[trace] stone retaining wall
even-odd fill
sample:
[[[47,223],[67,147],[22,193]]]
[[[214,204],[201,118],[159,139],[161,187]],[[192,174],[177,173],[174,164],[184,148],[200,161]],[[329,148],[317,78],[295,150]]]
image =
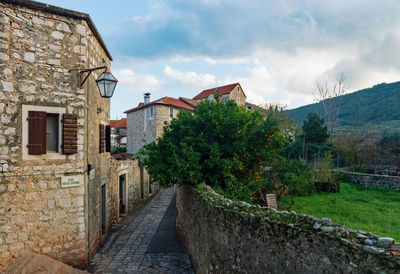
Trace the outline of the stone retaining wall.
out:
[[[327,218],[320,219],[292,212],[280,212],[227,199],[217,194],[206,186],[201,192],[188,186],[184,186],[177,189],[177,227],[183,237],[195,269],[197,273],[382,273],[400,273],[400,262],[399,257],[394,256],[400,247],[398,243],[394,243],[391,238],[381,238],[372,234],[354,230],[334,224]]]
[[[394,176],[382,175],[362,173],[343,171],[335,171],[343,180],[347,180],[357,184],[364,187],[382,187],[391,188],[396,190],[400,190],[400,176]]]

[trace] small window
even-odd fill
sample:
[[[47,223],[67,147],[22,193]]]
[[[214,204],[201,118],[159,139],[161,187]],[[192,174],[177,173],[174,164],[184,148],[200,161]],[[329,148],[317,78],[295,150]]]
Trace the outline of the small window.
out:
[[[237,105],[240,105],[240,98],[241,97],[237,98]]]
[[[173,118],[174,113],[174,109],[171,105],[170,110],[170,118]]]
[[[46,120],[46,149],[47,151],[58,152],[59,132],[58,126],[59,122],[59,115],[57,114],[53,114],[47,113]]]
[[[150,108],[150,119],[153,119],[154,117],[154,108],[152,105]]]

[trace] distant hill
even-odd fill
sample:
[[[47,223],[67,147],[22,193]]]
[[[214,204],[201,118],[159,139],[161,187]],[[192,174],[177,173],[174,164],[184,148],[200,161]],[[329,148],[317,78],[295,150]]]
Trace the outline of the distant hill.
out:
[[[378,84],[370,88],[361,90],[348,94],[342,96],[340,110],[338,120],[339,126],[361,127],[369,125],[389,124],[397,124],[400,119],[400,82]],[[297,123],[301,124],[303,120],[305,120],[309,112],[315,111],[322,116],[322,110],[320,104],[312,104],[290,110],[288,110],[289,116],[293,118]],[[332,100],[338,100],[336,98]]]

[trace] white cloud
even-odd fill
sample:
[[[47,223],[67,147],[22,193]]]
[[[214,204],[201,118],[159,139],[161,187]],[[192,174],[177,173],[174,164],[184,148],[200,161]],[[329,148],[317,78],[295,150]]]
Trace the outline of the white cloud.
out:
[[[120,31],[109,39],[118,53],[135,59],[135,67],[140,66],[145,67],[145,71],[154,71],[155,76],[144,74],[137,74],[130,71],[125,72],[126,82],[119,77],[122,85],[135,90],[156,90],[163,95],[185,96],[192,91],[194,96],[200,90],[236,82],[240,82],[250,102],[259,104],[266,102],[279,102],[291,108],[314,102],[314,94],[317,90],[316,81],[333,81],[343,72],[346,78],[345,85],[349,92],[368,87],[378,83],[396,81],[400,80],[400,16],[400,2],[393,0],[382,1],[362,0],[323,0],[273,0],[269,1],[257,0],[253,1],[243,0],[197,0],[177,1],[149,0],[151,4],[148,14],[131,20],[119,25]]]
[[[174,80],[184,87],[187,87],[193,89],[203,89],[208,87],[212,87],[216,83],[216,79],[214,75],[209,74],[205,74],[187,71],[184,71],[176,70],[167,65],[164,69],[164,74],[168,77]]]
[[[155,76],[147,74],[141,74],[133,72],[131,69],[119,69],[121,70],[116,69],[113,73],[114,73],[119,82],[119,85],[122,85],[121,89],[128,91],[140,92],[147,91],[151,91],[159,89],[164,85],[163,81],[156,78]]]

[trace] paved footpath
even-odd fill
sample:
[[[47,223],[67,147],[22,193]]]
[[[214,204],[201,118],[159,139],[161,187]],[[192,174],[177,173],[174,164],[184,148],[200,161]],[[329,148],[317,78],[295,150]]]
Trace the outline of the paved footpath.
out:
[[[189,257],[179,235],[176,230],[175,221],[176,214],[175,201],[175,188],[161,189],[153,198],[112,228],[109,237],[102,248],[98,251],[88,269],[89,272],[100,273],[194,273]]]

